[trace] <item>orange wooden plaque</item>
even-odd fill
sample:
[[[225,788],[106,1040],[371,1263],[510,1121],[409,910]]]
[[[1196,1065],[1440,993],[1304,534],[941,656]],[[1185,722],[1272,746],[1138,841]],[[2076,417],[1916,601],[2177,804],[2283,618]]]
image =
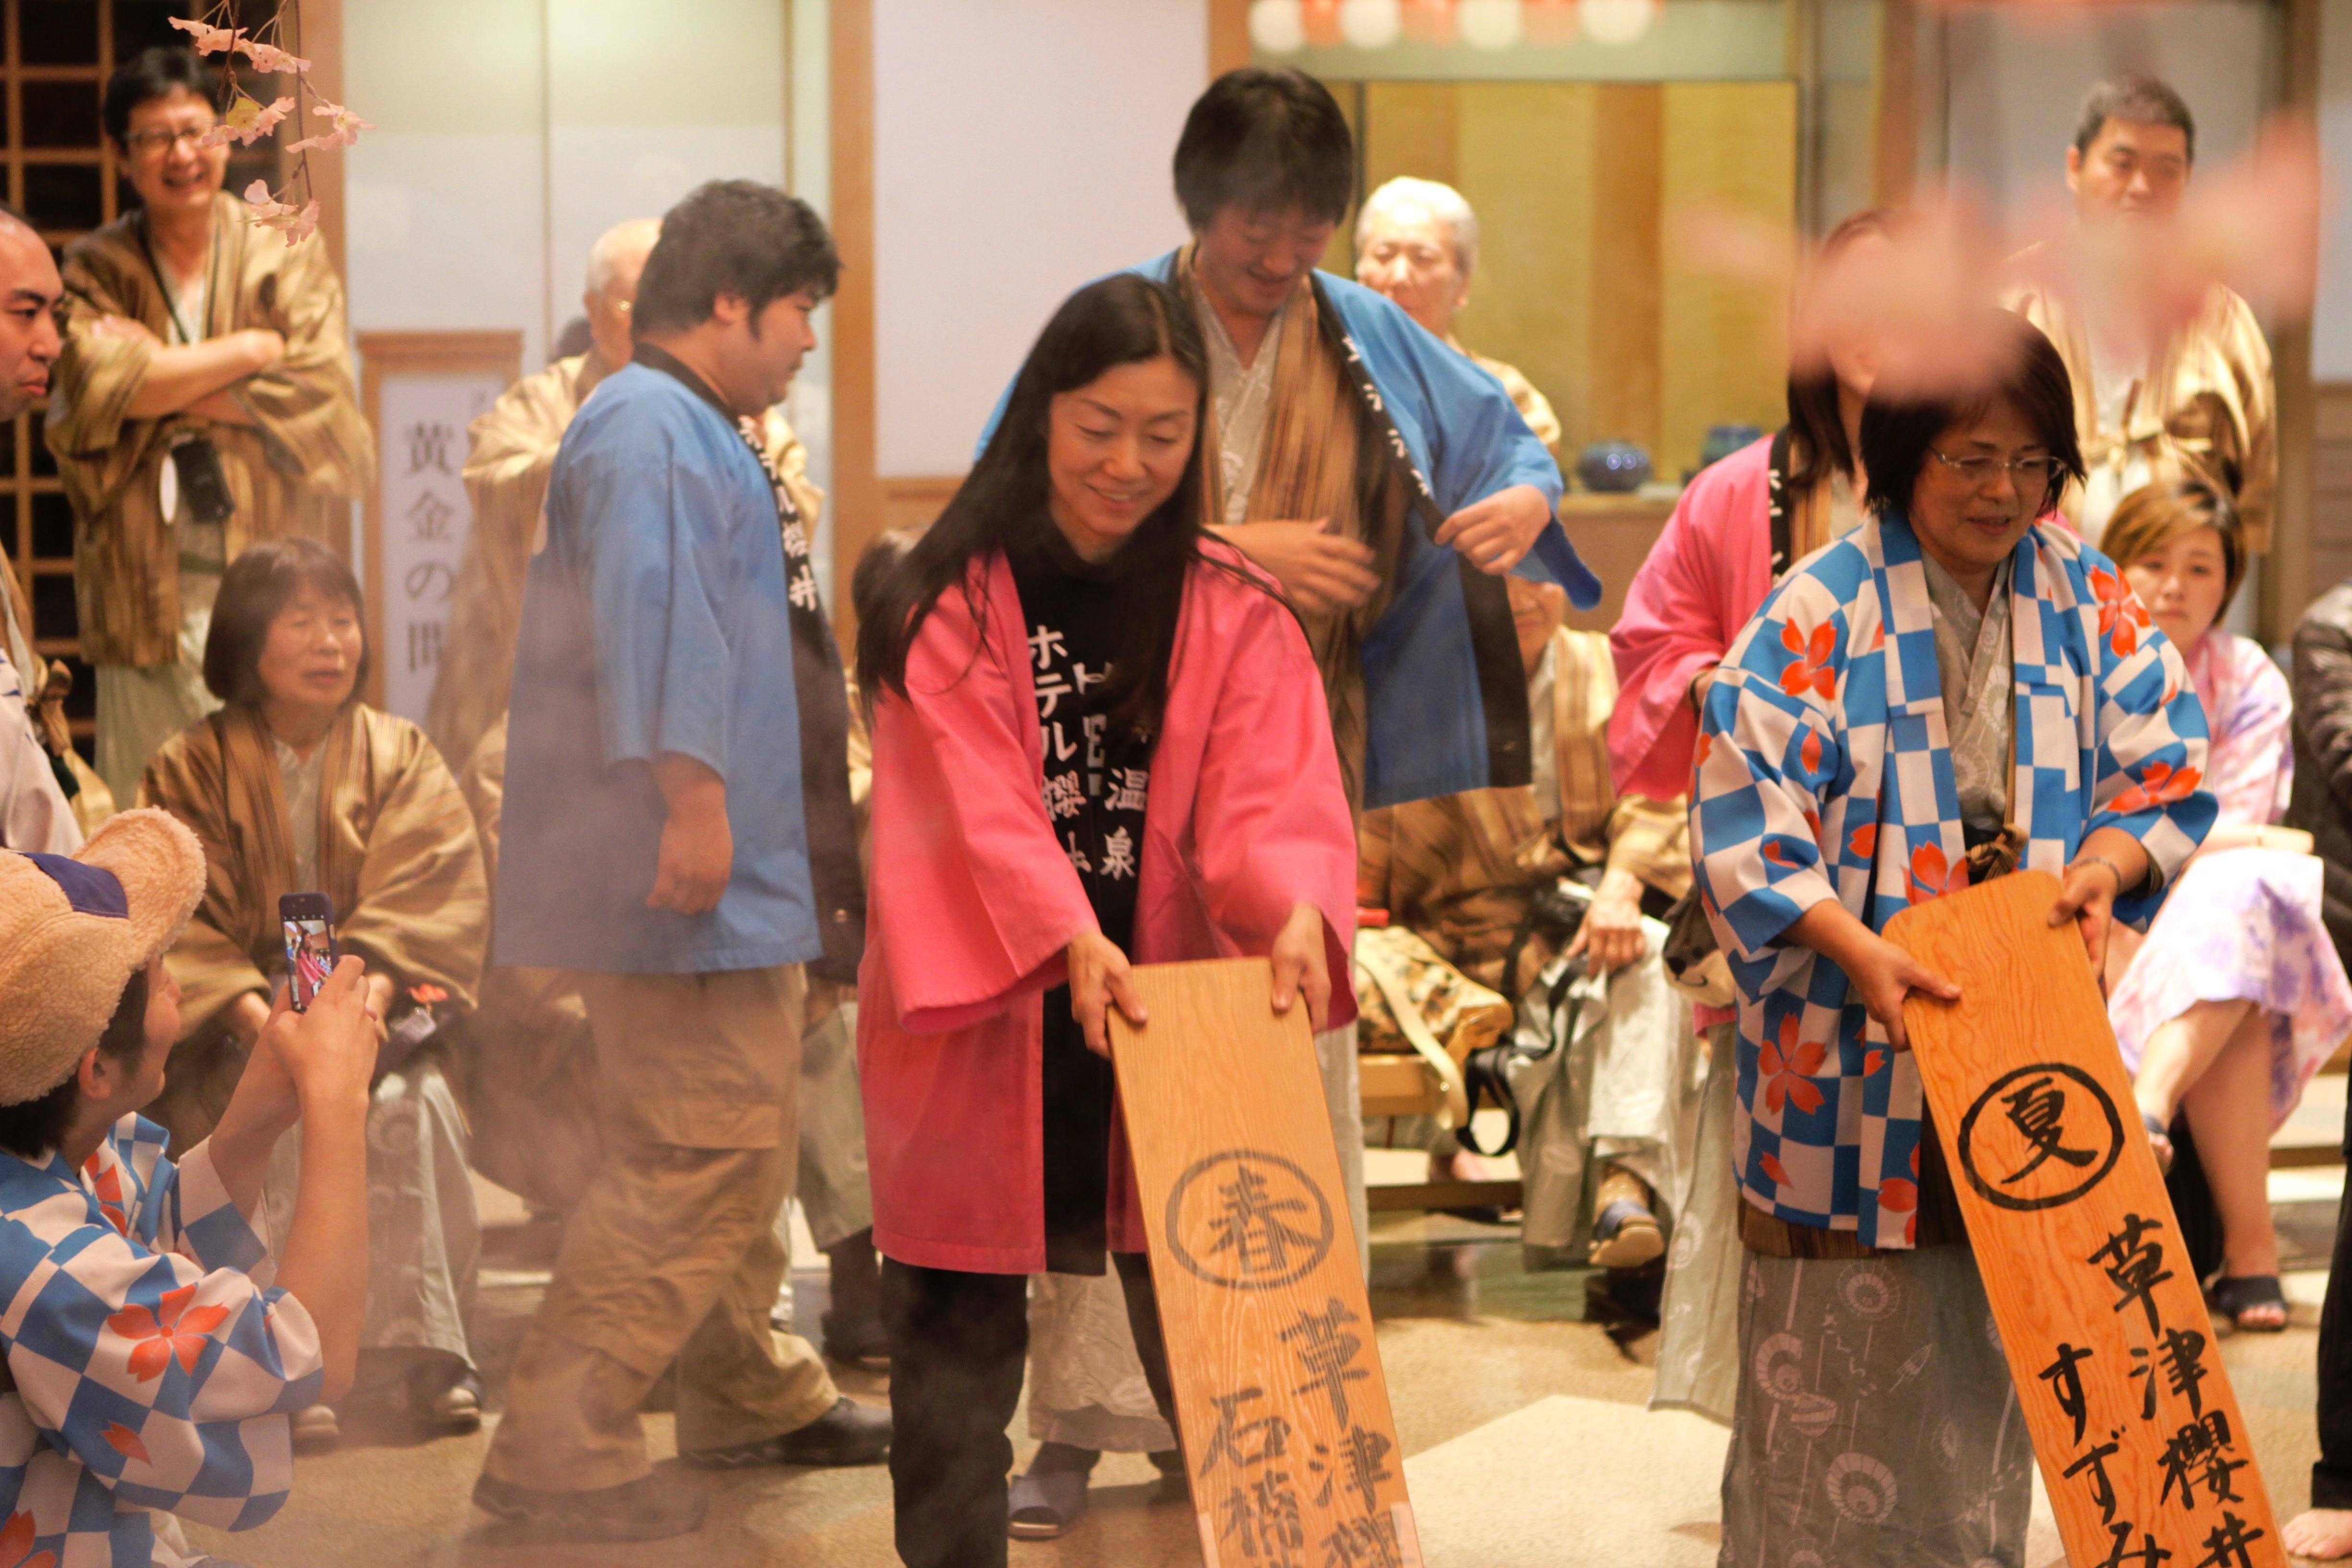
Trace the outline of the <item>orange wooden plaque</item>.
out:
[[[1306,1009],[1274,1015],[1268,963],[1253,959],[1139,966],[1134,973],[1150,1021],[1136,1029],[1112,1012],[1111,1036],[1119,1094],[1141,1198],[1186,1462],[1206,1568],[1423,1568],[1421,1553]]]
[[[2024,871],[1901,912],[1885,934],[1962,988],[1958,1004],[1911,999],[1905,1021],[2063,1539],[2073,1568],[2284,1568],[2286,1557],[2242,1416],[2096,986],[2074,927],[2047,922],[2061,886],[2049,873]]]

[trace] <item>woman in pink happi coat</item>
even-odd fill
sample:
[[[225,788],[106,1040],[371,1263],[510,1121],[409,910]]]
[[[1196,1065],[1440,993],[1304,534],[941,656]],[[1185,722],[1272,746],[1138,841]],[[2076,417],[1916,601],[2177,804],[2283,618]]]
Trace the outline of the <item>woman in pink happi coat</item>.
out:
[[[1305,1005],[1318,1029],[1352,1012],[1346,964],[1353,915],[1355,845],[1319,679],[1301,626],[1270,583],[1200,528],[1206,359],[1192,311],[1162,284],[1118,274],[1073,295],[1045,329],[1016,383],[999,429],[948,510],[897,565],[860,619],[859,681],[874,701],[871,899],[858,1028],[877,1243],[885,1255],[884,1316],[892,1348],[897,1546],[910,1568],[1004,1563],[1011,1421],[1023,1383],[1028,1273],[1097,1273],[1115,1256],[1146,1372],[1164,1415],[1171,1405],[1138,1203],[1106,1055],[1109,1007],[1140,1023],[1129,963],[1270,955],[1276,1012]]]

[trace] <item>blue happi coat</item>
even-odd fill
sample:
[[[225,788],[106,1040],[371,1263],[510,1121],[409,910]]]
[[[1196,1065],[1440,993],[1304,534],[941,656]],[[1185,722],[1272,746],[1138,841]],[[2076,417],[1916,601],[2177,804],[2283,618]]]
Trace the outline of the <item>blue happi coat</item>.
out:
[[[1410,513],[1393,598],[1362,645],[1367,725],[1363,805],[1366,809],[1528,780],[1525,735],[1515,738],[1512,766],[1498,775],[1488,731],[1489,714],[1523,711],[1526,693],[1507,606],[1499,594],[1475,604],[1463,579],[1469,568],[1454,551],[1433,546],[1431,523]],[[1319,270],[1313,282],[1335,315],[1347,346],[1371,382],[1415,485],[1427,496],[1438,521],[1486,497],[1519,484],[1534,485],[1557,508],[1563,488],[1559,468],[1495,377],[1422,328],[1387,296]],[[1556,518],[1542,531],[1517,574],[1559,584],[1580,610],[1598,605],[1602,584],[1580,560]],[[1177,251],[1130,269],[1164,284],[1172,280]],[[1003,397],[979,443],[984,447],[1004,406]],[[1517,689],[1499,693],[1489,687],[1513,681]]]
[[[1900,514],[1886,515],[1801,562],[1736,640],[1705,700],[1689,818],[1699,886],[1739,990],[1735,1166],[1747,1201],[1789,1222],[1853,1233],[1881,1248],[1915,1246],[1923,1095],[1912,1056],[1892,1051],[1839,967],[1782,934],[1814,904],[1832,899],[1876,931],[1902,909],[1965,883],[1963,835],[1919,543]],[[2022,865],[2059,873],[2091,830],[2116,826],[2136,836],[2167,882],[2210,829],[2217,805],[2205,789],[2207,724],[2178,651],[2152,626],[2113,563],[2062,527],[2030,529],[2012,556],[2010,587],[2016,707],[2012,819],[2029,840]],[[2153,916],[2161,893],[2118,900],[2116,917],[2137,927]]]
[[[132,1114],[118,1122],[77,1173],[55,1152],[38,1162],[0,1152],[0,1350],[7,1375],[0,1394],[0,1568],[45,1563],[136,1568],[191,1562],[156,1539],[149,1511],[161,1510],[225,1530],[247,1530],[270,1520],[288,1498],[293,1478],[289,1415],[318,1402],[324,1373],[317,1331],[302,1304],[274,1285],[265,1239],[236,1207],[201,1142],[177,1164],[165,1157],[163,1130]]]

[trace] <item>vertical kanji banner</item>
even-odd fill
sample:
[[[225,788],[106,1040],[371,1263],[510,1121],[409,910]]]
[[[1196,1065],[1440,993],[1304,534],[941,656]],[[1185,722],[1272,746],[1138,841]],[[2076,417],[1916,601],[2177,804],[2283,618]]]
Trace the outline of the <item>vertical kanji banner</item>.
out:
[[[2060,883],[2045,872],[2021,872],[1909,909],[1888,922],[1886,937],[1961,986],[1958,1005],[1911,1000],[1905,1023],[2070,1562],[2077,1568],[2282,1568],[2286,1560],[2244,1423],[2223,1368],[2199,1285],[2151,1152],[2082,941],[2073,924],[2049,925]]]
[[[1269,964],[1256,959],[1138,966],[1135,978],[1151,1021],[1138,1030],[1112,1011],[1111,1035],[1121,1103],[1142,1203],[1183,1448],[1206,1568],[1423,1568],[1387,1390],[1303,1000],[1285,1017],[1271,1012]]]
[[[363,500],[363,577],[372,658],[366,701],[387,711],[423,724],[437,676],[451,597],[473,519],[462,479],[469,426],[520,374],[520,333],[508,331],[361,333],[359,339],[363,412],[377,437],[379,459],[378,481]]]

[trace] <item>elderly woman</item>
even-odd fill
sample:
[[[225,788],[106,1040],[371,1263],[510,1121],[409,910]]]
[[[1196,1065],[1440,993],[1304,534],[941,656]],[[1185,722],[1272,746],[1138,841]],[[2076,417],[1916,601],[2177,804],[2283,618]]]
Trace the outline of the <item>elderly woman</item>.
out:
[[[355,700],[369,658],[357,584],[341,559],[317,543],[289,538],[254,547],[224,574],[205,650],[205,680],[226,707],[165,743],[148,765],[140,803],[163,807],[197,832],[213,869],[205,899],[168,960],[183,992],[183,1032],[168,1086],[149,1114],[186,1148],[214,1126],[268,1017],[269,994],[287,966],[278,901],[288,891],[323,891],[331,899],[341,950],[366,958],[371,1010],[387,1026],[368,1124],[371,1223],[370,1291],[362,1341],[362,1386],[405,1424],[426,1431],[465,1429],[479,1422],[478,1393],[467,1332],[478,1246],[463,1119],[446,1078],[434,1021],[473,1006],[488,936],[486,884],[473,820],[453,777],[417,726]],[[299,1163],[291,1140],[272,1164],[268,1202],[274,1215],[291,1198]],[[297,1441],[323,1447],[338,1434],[333,1412],[320,1405],[296,1417]]]
[[[1465,349],[1454,334],[1454,318],[1467,304],[1478,243],[1478,226],[1473,208],[1457,190],[1440,182],[1397,176],[1379,186],[1362,204],[1356,233],[1356,280],[1391,299],[1420,325],[1496,378],[1539,441],[1557,455],[1563,429],[1549,401],[1524,374],[1507,363]]]
[[[1991,372],[1963,392],[1906,403],[1874,395],[1857,431],[1873,519],[1801,564],[1737,640],[1706,695],[1690,826],[1701,887],[1739,990],[1736,1166],[1744,1199],[1740,1384],[1723,1487],[1727,1562],[2020,1563],[2030,1500],[2029,1444],[1903,1030],[1903,1002],[1912,991],[1952,998],[1958,989],[1878,934],[1900,909],[2025,864],[2063,879],[2051,921],[2075,921],[2095,967],[2112,919],[2142,923],[2213,820],[2204,722],[2180,658],[2162,634],[2139,631],[2109,563],[2047,518],[2081,468],[2066,370],[2046,338],[2014,316],[1989,310],[1970,331],[1993,350]],[[1774,1415],[1792,1400],[1838,1414],[1818,1438]]]
[[[2244,1330],[2282,1331],[2287,1317],[2267,1189],[2269,1136],[2296,1106],[2311,1076],[2352,1028],[2352,983],[2322,920],[2322,866],[2304,832],[2272,826],[2285,811],[2294,773],[2288,680],[2259,645],[2216,626],[2242,576],[2246,553],[2234,504],[2202,480],[2152,483],[2126,496],[2109,518],[2103,542],[2141,602],[2132,619],[2154,624],[2181,651],[2211,732],[2206,784],[2219,801],[2219,820],[2146,938],[2111,988],[2109,1013],[2126,1063],[2135,1070],[2138,1104],[2161,1155],[2169,1155],[2168,1127],[2184,1116],[2221,1224],[2222,1270],[2210,1303]]]

